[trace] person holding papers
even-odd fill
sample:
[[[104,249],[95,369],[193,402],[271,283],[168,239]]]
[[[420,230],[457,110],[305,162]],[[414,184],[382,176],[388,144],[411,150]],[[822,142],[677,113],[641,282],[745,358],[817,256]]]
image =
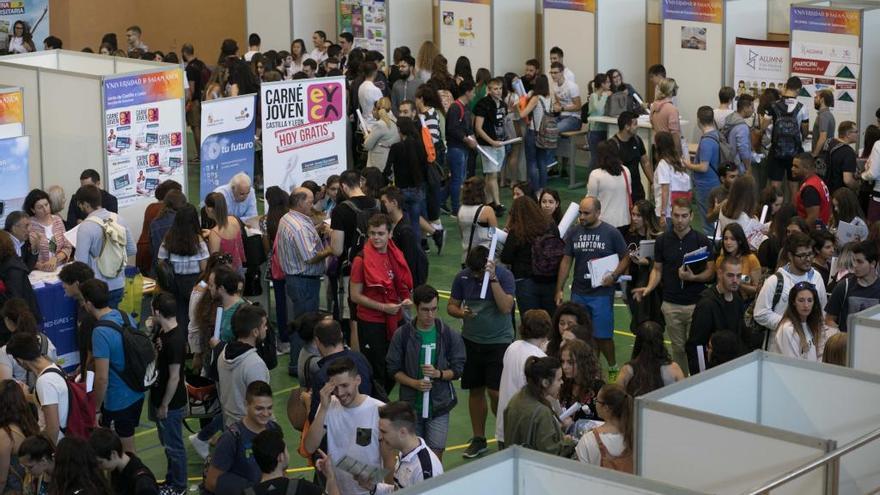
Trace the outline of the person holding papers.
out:
[[[475,118],[474,128],[478,144],[487,155],[482,157],[482,167],[486,182],[486,194],[489,201],[496,209],[503,211],[500,195],[498,180],[498,176],[505,158],[505,147],[502,143],[507,137],[504,125],[507,113],[507,107],[502,100],[502,78],[493,78],[487,84],[487,94],[476,103],[473,111]],[[490,155],[494,159],[494,163],[489,159]]]
[[[690,201],[685,198],[677,198],[672,205],[672,217],[673,231],[661,234],[655,241],[655,262],[646,287],[634,289],[633,294],[636,301],[640,302],[657,288],[662,281],[663,301],[661,308],[666,321],[666,332],[672,343],[672,359],[683,370],[688,370],[688,364],[685,346],[695,306],[705,288],[705,283],[712,279],[714,272],[714,255],[713,243],[704,235],[691,228],[692,208]]]
[[[574,261],[574,271],[571,295],[572,301],[583,306],[590,312],[593,323],[593,332],[599,349],[606,359],[609,367],[609,377],[612,382],[619,371],[616,362],[613,338],[614,319],[613,308],[614,287],[619,277],[628,271],[630,262],[626,243],[619,230],[613,226],[600,220],[601,204],[596,197],[587,197],[581,200],[579,207],[579,223],[571,227],[565,235],[565,252],[560,265],[556,285],[555,297],[557,304],[562,304],[565,281]]]
[[[255,193],[249,176],[242,172],[232,177],[228,184],[222,185],[217,188],[213,191],[222,194],[226,201],[229,216],[237,217],[246,223],[251,219],[258,216]]]
[[[662,299],[656,293],[637,303],[632,294],[633,289],[647,285],[653,265],[655,241],[662,231],[655,213],[653,204],[649,201],[642,199],[635,202],[631,209],[631,221],[628,232],[623,235],[628,248],[630,259],[629,274],[632,280],[626,285],[625,298],[631,312],[630,325],[630,331],[634,332],[639,325],[646,321],[654,321],[662,324],[664,320],[661,310]]]
[[[865,217],[856,194],[852,189],[846,188],[839,188],[832,195],[832,221],[831,226],[837,234],[838,241],[842,245],[855,240],[867,240],[869,229],[864,219]]]

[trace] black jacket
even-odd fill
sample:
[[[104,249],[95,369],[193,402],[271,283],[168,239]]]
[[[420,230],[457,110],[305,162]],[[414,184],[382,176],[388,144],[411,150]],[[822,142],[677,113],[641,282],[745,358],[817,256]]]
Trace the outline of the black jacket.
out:
[[[29,271],[21,259],[13,255],[0,263],[0,280],[3,283],[4,289],[0,289],[0,306],[10,299],[15,298],[21,298],[25,300],[39,323],[42,321],[41,316],[35,295],[28,277]],[[0,318],[0,334],[4,334],[7,330]]]
[[[685,348],[687,354],[690,373],[694,374],[699,372],[697,346],[702,346],[705,352],[712,334],[717,331],[729,330],[735,333],[742,342],[744,322],[745,305],[739,293],[734,292],[732,302],[727,303],[717,289],[717,285],[712,285],[704,290],[694,309],[689,335]],[[731,305],[725,312],[725,304]]]
[[[84,221],[87,215],[78,208],[76,195],[74,194],[71,198],[68,210],[67,218],[65,222],[65,226],[67,230],[74,228],[78,223],[78,221]],[[113,213],[118,213],[118,203],[117,198],[105,190],[101,189],[102,203],[102,207]]]

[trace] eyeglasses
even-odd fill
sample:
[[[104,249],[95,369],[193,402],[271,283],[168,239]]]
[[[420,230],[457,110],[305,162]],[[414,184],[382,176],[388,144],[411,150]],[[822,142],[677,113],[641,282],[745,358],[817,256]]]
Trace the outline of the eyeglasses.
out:
[[[814,257],[814,253],[810,252],[806,253],[799,253],[801,254],[795,253],[793,255],[794,257],[802,260],[811,259]]]

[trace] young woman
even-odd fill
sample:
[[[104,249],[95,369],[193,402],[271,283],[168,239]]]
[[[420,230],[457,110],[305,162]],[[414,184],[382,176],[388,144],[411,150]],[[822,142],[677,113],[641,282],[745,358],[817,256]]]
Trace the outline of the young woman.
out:
[[[603,425],[583,435],[576,448],[577,458],[582,462],[632,474],[633,470],[633,411],[634,397],[617,384],[606,384],[600,389],[596,403],[599,413],[605,421]]]
[[[23,494],[25,471],[18,458],[19,447],[24,440],[30,436],[38,434],[40,430],[32,406],[28,401],[20,385],[15,380],[5,379],[0,384],[0,402],[3,406],[0,410],[0,494]]]
[[[732,257],[741,261],[743,279],[740,284],[740,292],[744,301],[749,302],[755,297],[760,288],[762,268],[757,256],[751,250],[742,227],[737,223],[730,223],[722,230],[722,248],[716,261],[718,267],[726,257]]]
[[[835,254],[837,245],[837,240],[834,234],[827,230],[817,230],[810,233],[810,236],[813,242],[813,259],[812,261],[813,267],[822,277],[824,283],[827,288],[831,279],[830,269],[831,261]]]
[[[614,93],[621,91],[627,91],[628,95],[631,97],[637,93],[633,87],[624,81],[622,73],[618,69],[614,68],[607,71],[606,74],[608,77],[611,84],[611,91]]]
[[[587,195],[598,198],[602,206],[601,220],[619,229],[622,234],[629,230],[632,195],[632,180],[628,169],[623,164],[618,153],[618,146],[612,142],[604,141],[591,150],[596,150],[598,168],[592,169],[589,175],[587,190]]]
[[[110,495],[112,492],[100,468],[94,451],[85,440],[74,437],[65,437],[58,443],[52,476],[47,495]]]
[[[543,309],[549,314],[555,312],[556,306],[553,298],[555,277],[534,275],[532,252],[533,244],[538,238],[548,234],[558,236],[558,229],[555,224],[551,223],[536,202],[528,198],[522,197],[514,200],[507,226],[508,235],[500,256],[500,261],[510,267],[516,282],[516,300],[519,311],[523,312],[532,309]]]
[[[612,94],[611,90],[612,82],[607,73],[598,73],[590,83],[588,89],[589,93],[588,108],[589,117],[600,116],[604,116],[607,99]],[[588,138],[590,153],[590,161],[589,170],[595,170],[597,161],[597,155],[596,151],[599,143],[606,140],[608,136],[607,124],[594,122],[590,122]]]
[[[784,196],[777,188],[772,185],[769,185],[761,191],[760,196],[759,203],[754,212],[754,215],[760,219],[764,206],[767,206],[767,212],[766,217],[764,220],[766,224],[769,224],[771,220],[783,205],[784,203]]]
[[[401,137],[395,119],[391,111],[392,104],[390,98],[384,97],[376,101],[372,112],[373,120],[365,136],[363,145],[367,152],[367,166],[385,170],[391,146],[401,141]]]
[[[855,230],[855,240],[866,240],[868,236],[868,227],[864,219],[865,216],[859,204],[858,198],[855,192],[847,186],[836,190],[832,195],[833,215],[831,229],[836,232],[840,229],[840,222],[848,222]]]
[[[417,77],[421,80],[422,83],[425,83],[431,78],[433,62],[434,58],[439,54],[439,50],[433,42],[429,40],[423,42],[419,49],[416,59],[416,64],[415,68]]]
[[[626,285],[626,301],[631,313],[630,331],[634,331],[640,324],[646,321],[652,321],[663,322],[663,317],[661,309],[662,299],[661,295],[654,292],[650,293],[647,298],[643,298],[641,302],[636,302],[632,295],[632,289],[646,287],[653,265],[653,257],[644,257],[639,254],[642,241],[655,240],[662,232],[652,204],[646,200],[639,200],[631,207],[631,222],[629,228],[624,237],[629,249],[630,260],[629,274],[632,278],[631,282]]]
[[[669,353],[664,344],[662,327],[655,322],[648,322],[641,324],[637,329],[631,360],[621,368],[616,383],[622,387],[631,395],[636,397],[684,379],[684,375],[679,365],[672,361]]]
[[[559,400],[562,411],[579,402],[588,409],[578,409],[572,416],[563,420],[564,429],[575,436],[577,422],[581,420],[594,420],[600,418],[596,409],[595,399],[600,388],[604,385],[601,369],[595,352],[587,343],[578,339],[565,341],[561,348],[561,362],[563,374],[563,382],[560,392]],[[570,429],[571,425],[576,428]]]
[[[771,351],[790,357],[817,362],[822,360],[825,343],[825,334],[822,310],[817,291],[813,285],[807,282],[800,282],[792,287],[789,293],[788,303],[784,315],[777,328],[775,338],[771,344]]]
[[[290,64],[285,71],[288,73],[284,74],[284,79],[289,79],[294,74],[303,71],[303,63],[307,57],[305,43],[302,39],[296,39],[291,43],[290,60]]]
[[[822,362],[829,364],[834,364],[840,366],[847,366],[847,333],[840,332],[829,337],[826,343],[823,355]]]
[[[229,86],[228,93],[229,97],[254,93],[259,93],[260,82],[248,63],[241,60],[237,60],[231,63],[229,70],[229,78],[228,82]]]
[[[655,153],[660,161],[654,171],[653,186],[654,201],[656,201],[655,210],[660,222],[661,227],[666,228],[668,222],[671,229],[671,206],[673,201],[680,197],[691,197],[692,184],[681,156],[680,149],[680,144],[676,137],[670,132],[661,131],[655,134]]]
[[[514,82],[519,79],[518,75],[511,72],[504,74],[503,94],[502,99],[507,107],[507,111],[504,122],[505,135],[510,139],[518,137],[522,137],[521,120],[519,113],[519,96],[514,89]],[[519,150],[522,145],[522,141],[510,144],[505,146],[505,164],[502,170],[500,187],[505,188],[512,184],[519,176]]]
[[[242,225],[239,219],[228,214],[227,206],[225,198],[221,193],[209,193],[205,199],[205,206],[207,214],[217,224],[208,231],[207,241],[210,253],[224,252],[232,256],[232,267],[243,274],[246,259],[242,236]]]
[[[547,350],[547,355],[559,358],[562,342],[578,338],[575,334],[576,327],[583,327],[590,330],[582,333],[582,339],[592,347],[594,347],[593,343],[591,319],[584,307],[573,302],[569,301],[564,303],[557,308],[553,316],[553,329],[548,337]]]
[[[768,237],[760,246],[757,251],[759,262],[771,272],[775,271],[778,265],[780,256],[784,242],[787,237],[787,231],[789,224],[794,218],[798,218],[796,208],[790,204],[784,204],[776,213],[772,218],[769,228]]]
[[[674,98],[677,94],[678,87],[675,81],[671,79],[663,79],[658,85],[658,92],[655,96],[656,98],[651,107],[650,119],[652,127],[655,133],[665,132],[670,133],[677,149],[681,155],[681,137],[680,114],[674,103]]]
[[[514,183],[511,187],[511,191],[513,199],[514,200],[520,197],[524,196],[532,199],[536,198],[533,187],[530,182],[524,181]]]
[[[45,191],[38,189],[32,189],[25,198],[22,209],[31,216],[28,233],[30,240],[31,248],[37,250],[38,255],[35,269],[41,271],[53,271],[59,266],[69,261],[72,250],[72,246],[65,236],[65,227],[61,217],[52,214],[49,195]]]
[[[540,190],[547,186],[547,166],[552,162],[553,150],[546,149],[538,147],[536,141],[538,133],[541,127],[541,123],[545,113],[549,113],[552,106],[549,87],[549,81],[546,75],[540,74],[535,79],[533,90],[530,94],[528,102],[519,112],[521,118],[529,120],[524,142],[527,167],[528,180],[534,189]]]
[[[558,225],[562,218],[561,203],[559,194],[555,189],[545,188],[541,193],[539,200],[541,210],[544,214],[554,225]]]
[[[266,214],[261,217],[259,222],[262,235],[263,247],[269,259],[273,256],[274,243],[280,219],[289,212],[289,194],[277,186],[272,186],[266,189],[265,197],[267,210]],[[267,277],[272,278],[272,282],[276,305],[276,325],[279,331],[279,337],[282,342],[286,342],[288,337],[287,312],[287,298],[285,290],[285,276],[278,279],[273,279],[270,269]]]
[[[414,233],[420,237],[421,228],[420,223],[420,217],[428,217],[427,213],[423,208],[426,199],[425,192],[427,184],[427,158],[421,138],[420,130],[415,120],[408,118],[400,118],[398,122],[399,132],[399,141],[391,145],[387,163],[384,168],[384,176],[388,179],[393,173],[395,185],[403,192],[404,204],[400,205],[409,221]]]
[[[757,202],[757,190],[753,176],[745,175],[737,178],[732,185],[727,198],[722,205],[718,221],[718,230],[723,231],[726,226],[732,223],[736,223],[740,225],[751,247],[756,250],[766,237],[763,233],[764,227],[753,215]]]
[[[473,112],[477,102],[487,95],[488,89],[488,83],[492,78],[491,72],[485,68],[480,68],[476,71],[475,80],[474,96],[468,104],[469,109]]]
[[[167,261],[172,266],[175,284],[171,291],[178,303],[177,310],[177,320],[179,325],[184,328],[189,328],[189,313],[188,309],[191,294],[202,272],[207,264],[207,260],[210,255],[207,245],[201,236],[200,229],[199,215],[195,207],[190,204],[185,204],[176,214],[172,228],[168,232],[158,250],[157,259]]]
[[[526,384],[511,400],[504,412],[504,433],[505,445],[520,445],[545,453],[570,458],[574,452],[575,442],[570,436],[564,434],[556,414],[550,404],[550,399],[557,399],[562,382],[562,373],[560,361],[553,357],[532,357],[526,360],[524,368]]]
[[[46,356],[53,361],[57,360],[57,353],[56,348],[47,335],[41,333],[34,315],[25,300],[18,298],[13,298],[6,301],[0,309],[0,316],[6,328],[10,333],[25,332],[39,335],[41,345],[46,344]],[[36,383],[36,376],[25,369],[10,355],[6,351],[6,345],[0,348],[0,380],[14,379],[25,384],[32,390]]]
[[[485,188],[483,178],[476,176],[465,180],[461,193],[461,204],[457,217],[461,239],[462,257],[463,264],[470,250],[474,247],[482,245],[488,248],[491,242],[492,237],[490,229],[498,226],[494,210],[486,204]]]
[[[35,52],[36,48],[32,38],[32,33],[23,20],[18,20],[14,22],[11,36],[9,36],[7,51],[11,54],[15,54]]]

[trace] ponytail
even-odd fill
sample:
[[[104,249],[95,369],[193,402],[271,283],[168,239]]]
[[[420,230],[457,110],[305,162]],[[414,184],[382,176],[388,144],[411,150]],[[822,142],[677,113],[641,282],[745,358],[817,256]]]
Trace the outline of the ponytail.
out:
[[[549,405],[544,397],[544,392],[546,388],[543,382],[545,380],[552,381],[555,377],[556,371],[560,369],[561,365],[559,359],[552,357],[544,357],[530,356],[526,361],[524,367],[524,373],[526,380],[526,384],[525,388],[533,397],[546,405]]]
[[[620,425],[621,432],[624,438],[626,448],[631,449],[633,445],[634,427],[634,397],[626,392],[621,386],[614,383],[610,383],[603,386],[599,392],[598,396],[602,397],[602,401]]]
[[[588,87],[588,95],[593,93],[597,91],[609,78],[606,73],[599,73],[595,75],[594,79],[589,82]]]

